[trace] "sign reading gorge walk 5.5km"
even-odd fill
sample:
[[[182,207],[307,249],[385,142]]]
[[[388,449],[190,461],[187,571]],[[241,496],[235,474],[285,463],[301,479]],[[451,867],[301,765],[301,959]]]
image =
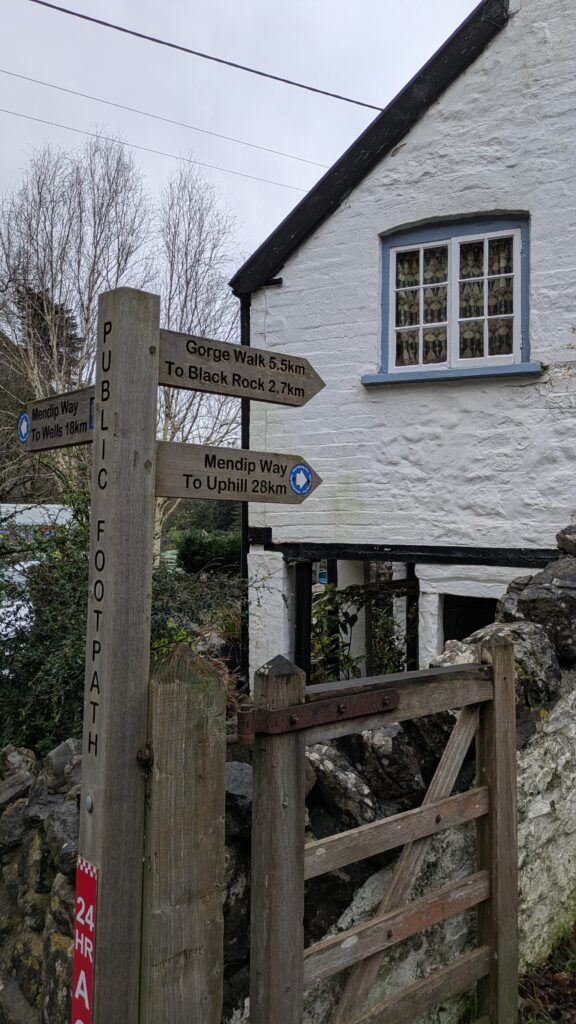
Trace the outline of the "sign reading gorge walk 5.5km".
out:
[[[320,478],[305,460],[298,456],[229,448],[223,448],[158,442],[156,458],[156,496],[179,498],[208,498],[226,500],[301,504],[321,482]]]
[[[326,385],[305,357],[296,356],[161,330],[160,341],[159,384],[293,406],[303,406]]]

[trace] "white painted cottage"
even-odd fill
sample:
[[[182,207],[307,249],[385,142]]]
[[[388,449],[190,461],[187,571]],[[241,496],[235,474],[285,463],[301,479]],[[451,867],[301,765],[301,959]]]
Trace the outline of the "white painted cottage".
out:
[[[250,576],[268,580],[266,601],[251,603],[251,669],[279,652],[294,656],[294,573],[285,558],[339,558],[339,583],[362,578],[364,560],[386,556],[399,567],[409,564],[420,581],[420,663],[424,667],[443,642],[444,608],[451,598],[497,598],[511,579],[552,558],[556,531],[572,519],[576,509],[576,20],[573,0],[484,0],[431,60],[376,119],[235,275],[231,283],[242,304],[243,343],[306,356],[326,382],[326,388],[302,410],[253,403],[243,440],[253,448],[303,455],[324,481],[303,505],[253,505],[250,509]]]

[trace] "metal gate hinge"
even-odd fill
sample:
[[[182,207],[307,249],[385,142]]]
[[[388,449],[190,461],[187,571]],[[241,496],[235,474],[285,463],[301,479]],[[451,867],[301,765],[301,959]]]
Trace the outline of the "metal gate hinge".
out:
[[[381,690],[304,703],[274,710],[255,709],[251,706],[239,707],[237,715],[237,726],[238,742],[244,745],[252,745],[256,734],[268,734],[275,735],[303,730],[340,721],[344,721],[394,709],[399,704],[399,694],[397,689],[386,688]]]

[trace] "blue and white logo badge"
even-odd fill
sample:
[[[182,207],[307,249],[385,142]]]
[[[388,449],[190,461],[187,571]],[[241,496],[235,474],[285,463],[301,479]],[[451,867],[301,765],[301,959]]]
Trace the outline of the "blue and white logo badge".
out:
[[[21,443],[25,443],[29,437],[31,426],[30,418],[27,413],[24,412],[19,415],[17,430],[19,440]]]
[[[313,480],[312,472],[308,466],[300,463],[294,466],[290,473],[289,482],[294,493],[300,496],[306,495],[310,490],[312,486]]]

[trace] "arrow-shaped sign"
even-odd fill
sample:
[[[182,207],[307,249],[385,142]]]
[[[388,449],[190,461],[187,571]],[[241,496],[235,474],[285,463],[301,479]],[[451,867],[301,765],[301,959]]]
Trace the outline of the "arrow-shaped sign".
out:
[[[159,384],[291,406],[303,406],[326,385],[306,358],[224,342],[211,340],[165,330],[160,330],[160,351]]]
[[[200,446],[160,441],[157,445],[156,474],[156,496],[179,498],[208,498],[226,500],[299,504],[311,494],[321,482],[320,478],[305,460],[298,456],[229,448]]]
[[[17,436],[23,448],[27,451],[34,451],[90,443],[93,438],[93,413],[94,387],[29,403],[19,415],[17,425]]]

